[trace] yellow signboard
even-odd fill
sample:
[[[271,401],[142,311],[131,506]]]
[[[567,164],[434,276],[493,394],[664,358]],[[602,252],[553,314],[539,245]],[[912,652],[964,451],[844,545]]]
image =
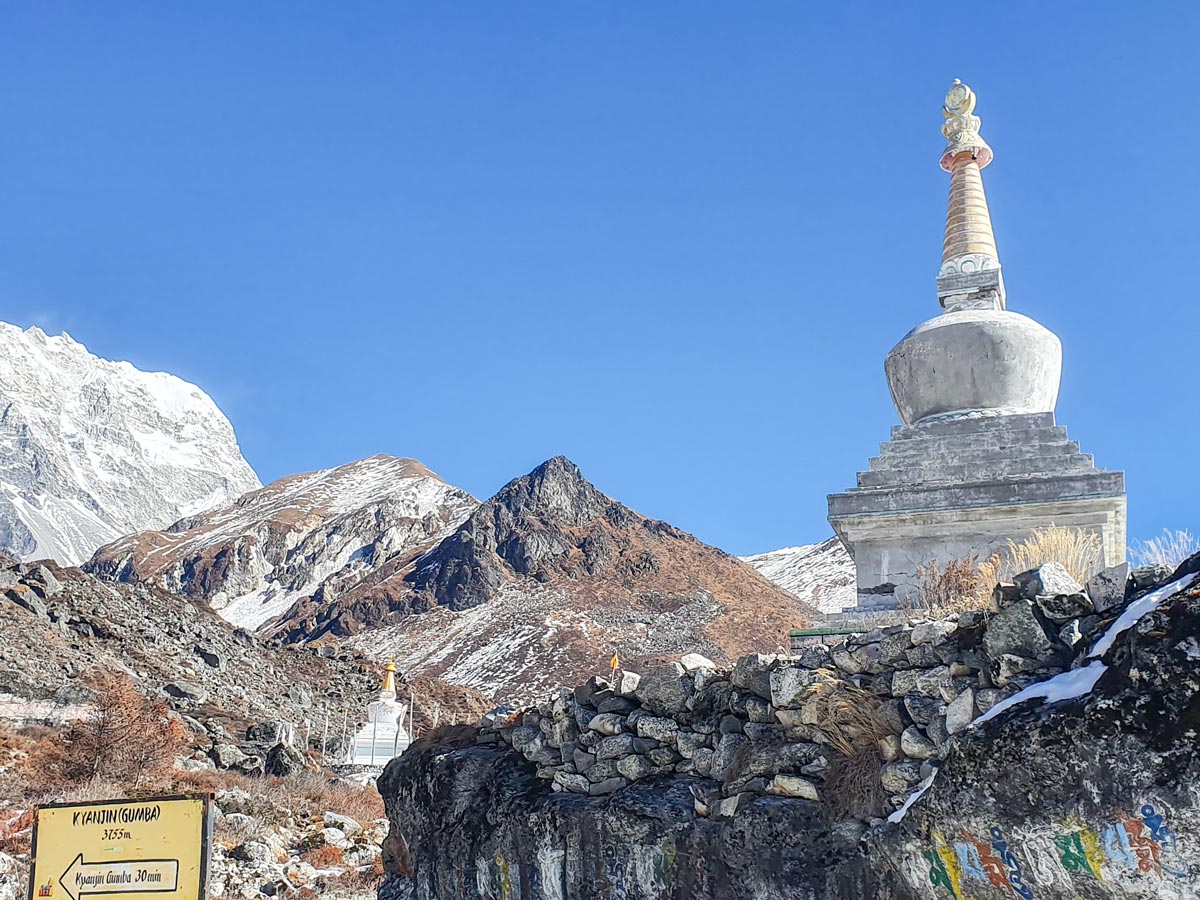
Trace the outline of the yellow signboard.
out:
[[[33,837],[33,866],[30,878],[29,900],[83,900],[103,894],[108,900],[205,900],[211,831],[209,799],[172,796],[42,806],[37,809]],[[146,894],[169,894],[172,898],[151,898]]]

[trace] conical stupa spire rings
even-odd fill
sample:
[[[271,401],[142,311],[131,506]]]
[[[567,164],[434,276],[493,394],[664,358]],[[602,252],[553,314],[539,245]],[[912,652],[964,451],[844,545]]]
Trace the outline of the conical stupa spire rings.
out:
[[[941,274],[966,273],[999,267],[998,256],[979,164],[966,152],[962,152],[954,163],[948,207],[943,250]]]

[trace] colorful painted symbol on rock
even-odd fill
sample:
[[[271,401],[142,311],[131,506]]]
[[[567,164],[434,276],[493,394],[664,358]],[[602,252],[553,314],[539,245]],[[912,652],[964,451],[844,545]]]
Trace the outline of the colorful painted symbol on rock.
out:
[[[1025,884],[1021,865],[1015,853],[1010,849],[1000,829],[993,827],[991,831],[992,843],[993,848],[1006,867],[1009,886],[1013,893],[1025,900],[1033,900],[1034,895],[1031,889]]]
[[[989,840],[982,840],[966,829],[960,829],[959,838],[950,845],[939,831],[932,832],[932,848],[920,851],[931,885],[939,892],[960,900],[970,895],[974,884],[990,897],[1001,891],[1017,900],[1035,900],[1037,882],[1052,890],[1072,883],[1075,878],[1096,882],[1105,881],[1105,866],[1114,879],[1131,877],[1189,878],[1189,867],[1181,853],[1178,836],[1167,824],[1167,817],[1160,806],[1145,802],[1136,816],[1120,810],[1114,812],[1109,822],[1095,830],[1073,815],[1065,822],[1068,830],[1056,835],[1035,827],[1027,830],[1012,843],[998,827],[989,828]]]
[[[1090,828],[1083,826],[1077,830],[1053,837],[1053,843],[1059,854],[1059,861],[1064,869],[1071,874],[1082,873],[1095,880],[1102,880],[1101,868],[1104,862],[1104,853],[1100,843],[1100,836]]]
[[[662,891],[664,895],[669,895],[673,887],[677,850],[675,844],[670,841],[664,841],[656,850],[653,856],[653,886],[658,890]]]
[[[1162,872],[1177,878],[1185,878],[1189,874],[1187,865],[1180,855],[1177,838],[1173,830],[1166,825],[1165,817],[1156,811],[1154,805],[1146,804],[1141,807],[1141,817],[1152,838],[1159,845],[1159,864]]]
[[[498,852],[494,857],[495,867],[491,886],[495,900],[520,900],[520,864],[515,862],[510,864],[504,855]]]
[[[921,854],[930,864],[929,880],[932,885],[946,889],[958,900],[962,900],[961,886],[962,870],[954,852],[950,848],[942,834],[934,832],[934,849],[925,851]]]
[[[628,893],[626,881],[626,868],[625,861],[617,856],[616,850],[610,845],[605,845],[604,856],[605,869],[610,888],[610,894],[613,900],[626,900]]]

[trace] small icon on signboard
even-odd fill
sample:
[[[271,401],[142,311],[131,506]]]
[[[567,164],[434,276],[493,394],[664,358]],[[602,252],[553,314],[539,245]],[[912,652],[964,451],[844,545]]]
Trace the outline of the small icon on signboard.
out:
[[[53,893],[53,882],[47,881],[46,883],[39,886],[38,891],[38,897],[41,898],[51,897]]]

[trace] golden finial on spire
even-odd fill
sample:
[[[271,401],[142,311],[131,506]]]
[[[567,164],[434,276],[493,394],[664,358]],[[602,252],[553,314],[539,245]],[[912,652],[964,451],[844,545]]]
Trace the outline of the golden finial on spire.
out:
[[[381,694],[386,694],[390,693],[394,696],[396,692],[395,681],[396,666],[393,659],[387,664],[381,688]]]
[[[964,152],[969,152],[982,170],[992,161],[992,151],[979,134],[981,119],[973,114],[976,103],[976,95],[969,86],[956,79],[945,97],[945,104],[942,111],[945,121],[941,130],[948,142],[941,159],[941,168],[952,173],[954,159]]]

